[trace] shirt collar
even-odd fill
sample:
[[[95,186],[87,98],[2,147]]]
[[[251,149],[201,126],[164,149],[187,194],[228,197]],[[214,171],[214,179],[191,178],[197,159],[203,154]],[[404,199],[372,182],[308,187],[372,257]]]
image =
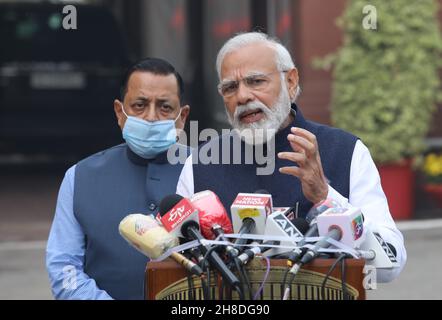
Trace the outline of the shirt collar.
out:
[[[150,159],[146,159],[141,157],[132,151],[126,144],[126,150],[127,156],[131,162],[137,165],[143,166],[147,166],[149,163],[153,163],[160,164],[168,163],[167,156],[167,154],[168,150],[165,151],[159,154],[154,158]]]

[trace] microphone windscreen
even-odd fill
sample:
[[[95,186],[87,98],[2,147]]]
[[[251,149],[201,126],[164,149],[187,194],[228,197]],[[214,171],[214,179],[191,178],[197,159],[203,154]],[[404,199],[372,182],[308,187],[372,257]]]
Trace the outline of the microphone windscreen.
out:
[[[162,217],[164,215],[173,208],[177,203],[183,199],[184,198],[180,195],[176,194],[172,194],[163,198],[160,203],[159,208],[159,212]]]
[[[215,235],[212,230],[212,226],[216,224],[220,225],[224,232],[228,234],[233,233],[233,228],[232,224],[230,220],[226,214],[219,214],[217,215],[209,214],[205,211],[200,211],[199,217],[200,225],[200,229],[203,236],[207,239],[214,239]]]
[[[119,231],[122,237],[131,245],[139,251],[150,258],[155,259],[159,257],[170,248],[178,245],[179,243],[178,239],[167,232],[153,217],[141,214],[130,214],[121,221],[119,225]]]
[[[212,230],[212,227],[216,224],[220,225],[224,232],[225,233],[233,233],[233,227],[231,222],[223,205],[217,195],[213,191],[207,190],[195,194],[191,199],[192,204],[199,210],[199,216],[200,230],[202,235],[207,239],[214,239],[215,235]]]
[[[309,228],[309,224],[305,219],[301,218],[295,218],[291,220],[291,223],[304,235],[307,231]]]

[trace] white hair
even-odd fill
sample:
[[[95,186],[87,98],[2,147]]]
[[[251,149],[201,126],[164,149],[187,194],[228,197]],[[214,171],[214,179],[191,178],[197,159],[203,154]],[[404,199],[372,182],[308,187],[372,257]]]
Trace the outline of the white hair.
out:
[[[295,65],[289,52],[276,38],[272,38],[266,34],[261,32],[247,32],[245,33],[241,33],[228,40],[223,46],[218,53],[216,61],[216,67],[219,80],[221,80],[221,66],[224,59],[227,54],[254,43],[263,43],[275,50],[275,61],[278,71],[286,71],[295,68]],[[292,102],[296,100],[301,90],[298,82],[295,96],[293,97]]]

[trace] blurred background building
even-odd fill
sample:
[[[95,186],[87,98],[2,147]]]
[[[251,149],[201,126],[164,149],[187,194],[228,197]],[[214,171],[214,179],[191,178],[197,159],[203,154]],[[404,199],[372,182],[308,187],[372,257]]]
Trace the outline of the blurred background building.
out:
[[[217,77],[214,64],[217,52],[223,43],[237,32],[252,30],[264,31],[279,38],[290,49],[300,73],[300,80],[303,91],[298,101],[307,117],[322,123],[330,124],[331,73],[312,68],[312,60],[336,50],[342,43],[342,34],[335,22],[345,8],[346,0],[323,1],[319,0],[167,0],[85,0],[81,1],[0,1],[0,30],[2,42],[0,56],[0,151],[2,155],[9,152],[31,152],[68,153],[76,149],[82,156],[122,141],[112,112],[112,100],[117,97],[122,72],[129,62],[148,56],[162,57],[172,62],[183,75],[186,87],[186,97],[192,108],[190,119],[199,121],[200,130],[207,127],[219,129],[227,126],[222,100],[216,91]],[[78,17],[78,30],[64,30],[61,23],[63,17],[62,8],[67,2],[76,5]],[[434,119],[428,143],[442,145],[442,113],[440,108]],[[66,149],[66,141],[70,142]]]

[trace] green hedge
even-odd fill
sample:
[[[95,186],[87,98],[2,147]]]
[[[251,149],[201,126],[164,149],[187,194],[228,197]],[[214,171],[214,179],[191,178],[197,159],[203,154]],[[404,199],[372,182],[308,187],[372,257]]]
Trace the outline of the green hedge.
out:
[[[434,110],[440,96],[439,66],[441,62],[442,42],[437,17],[438,7],[436,1],[430,0],[411,1],[407,0],[376,0],[370,1],[350,0],[343,16],[337,20],[344,32],[344,45],[336,52],[314,63],[325,68],[333,67],[332,112],[332,122],[336,126],[349,131],[360,137],[369,148],[375,161],[379,163],[389,163],[412,157],[420,153],[424,148],[424,138],[428,132]],[[362,23],[364,18],[363,7],[369,4],[375,6],[377,13],[377,30],[364,30]]]

